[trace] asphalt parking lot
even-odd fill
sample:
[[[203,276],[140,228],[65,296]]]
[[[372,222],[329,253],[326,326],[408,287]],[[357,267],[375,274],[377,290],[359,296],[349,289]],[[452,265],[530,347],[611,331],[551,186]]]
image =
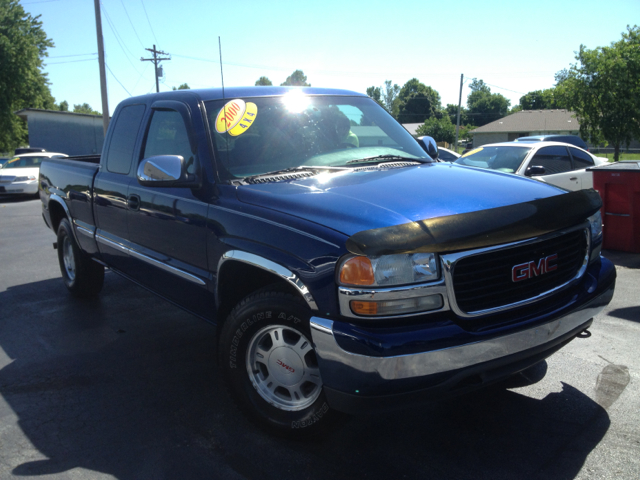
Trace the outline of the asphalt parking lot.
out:
[[[640,479],[640,255],[605,251],[617,266],[618,282],[613,302],[594,321],[589,338],[575,340],[533,371],[541,380],[525,387],[514,383],[444,402],[382,415],[357,416],[324,439],[299,443],[270,437],[247,422],[228,399],[215,366],[215,329],[108,271],[100,299],[81,302],[70,297],[60,279],[53,233],[43,224],[39,200],[0,198],[0,479],[36,478],[43,479],[355,479]]]

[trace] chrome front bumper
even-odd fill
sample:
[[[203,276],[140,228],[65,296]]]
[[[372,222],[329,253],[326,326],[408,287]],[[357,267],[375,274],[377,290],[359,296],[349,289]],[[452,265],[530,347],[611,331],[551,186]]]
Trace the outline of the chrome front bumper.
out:
[[[536,361],[541,360],[555,351],[590,325],[592,318],[599,314],[610,301],[614,291],[613,286],[572,312],[548,322],[528,329],[481,341],[463,344],[452,347],[408,355],[379,357],[360,355],[346,351],[339,346],[334,335],[334,322],[325,318],[311,317],[311,330],[325,390],[363,397],[377,390],[389,392],[389,386],[395,384],[406,390],[407,381],[418,385],[421,379],[437,378],[446,381],[448,376],[458,375],[468,369],[469,374],[478,375],[478,366],[486,365],[487,371],[497,364],[509,364],[512,358],[514,364],[531,353],[530,357],[543,355]],[[509,373],[522,370],[525,366]]]

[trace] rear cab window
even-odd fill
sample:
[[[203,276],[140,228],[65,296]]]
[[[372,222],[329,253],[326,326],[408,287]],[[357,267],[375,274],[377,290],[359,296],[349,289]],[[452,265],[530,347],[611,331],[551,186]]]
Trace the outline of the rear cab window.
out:
[[[130,171],[139,130],[145,110],[145,105],[132,105],[123,107],[116,120],[116,123],[111,138],[106,160],[106,168],[108,172],[127,175]]]

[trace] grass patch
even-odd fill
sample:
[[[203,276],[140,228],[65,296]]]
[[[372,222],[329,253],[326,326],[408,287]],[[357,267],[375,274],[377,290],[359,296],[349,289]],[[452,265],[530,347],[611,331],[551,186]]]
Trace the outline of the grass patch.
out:
[[[620,153],[619,160],[623,161],[626,160],[636,161],[640,161],[640,153]],[[611,162],[613,162],[614,154],[612,153],[598,153],[590,152],[594,155],[598,157],[606,157]]]

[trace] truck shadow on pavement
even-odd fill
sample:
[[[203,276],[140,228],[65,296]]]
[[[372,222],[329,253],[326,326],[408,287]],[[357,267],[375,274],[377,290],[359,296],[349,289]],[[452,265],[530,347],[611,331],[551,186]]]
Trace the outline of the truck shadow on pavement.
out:
[[[640,268],[640,253],[635,253],[619,251],[611,250],[603,250],[602,255],[619,267],[634,268]]]
[[[553,386],[542,399],[531,398],[515,391],[495,387],[472,395],[393,413],[354,417],[339,429],[318,440],[299,442],[274,438],[253,427],[235,408],[224,391],[215,364],[215,329],[109,272],[101,298],[94,301],[78,301],[69,297],[59,278],[13,287],[1,293],[0,346],[11,360],[0,364],[0,394],[11,410],[0,412],[0,465],[4,464],[13,477],[49,475],[67,479],[65,472],[79,467],[123,479],[298,478],[312,479],[393,478],[532,478],[573,479],[611,425],[607,412],[585,394],[565,383]],[[83,478],[93,478],[90,472],[82,472]]]
[[[608,312],[608,315],[625,320],[640,322],[640,306],[634,306],[628,307],[615,309]]]

